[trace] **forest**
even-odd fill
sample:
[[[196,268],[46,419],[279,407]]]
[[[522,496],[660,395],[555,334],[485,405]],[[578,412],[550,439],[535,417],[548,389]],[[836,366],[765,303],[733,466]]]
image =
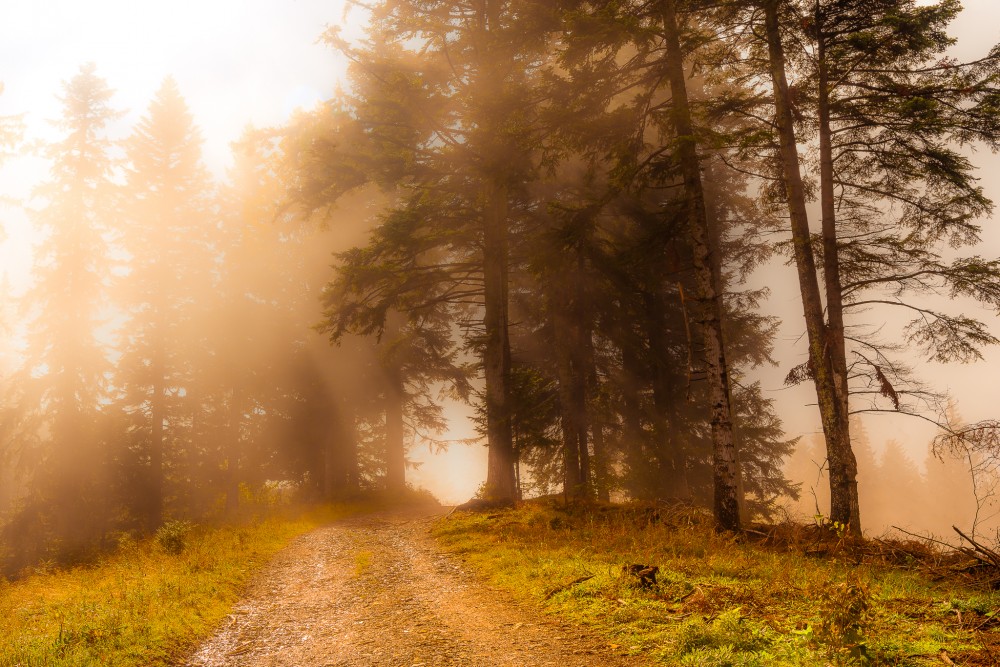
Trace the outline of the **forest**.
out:
[[[200,521],[239,514],[241,506],[287,497],[309,500],[348,498],[368,490],[405,493],[412,446],[487,448],[480,507],[505,507],[532,496],[557,495],[567,502],[675,501],[709,509],[722,532],[779,519],[783,500],[815,506],[816,519],[860,536],[887,475],[912,463],[886,453],[879,476],[857,416],[873,412],[905,413],[939,428],[928,460],[952,461],[937,482],[943,490],[967,484],[977,509],[996,493],[1000,421],[963,423],[946,393],[921,376],[926,363],[974,362],[999,341],[994,321],[1000,306],[1000,261],[980,240],[992,207],[977,173],[979,157],[1000,148],[1000,45],[966,62],[951,56],[949,26],[962,9],[958,0],[375,0],[353,8],[366,16],[365,37],[357,40],[333,25],[320,37],[334,55],[350,62],[347,85],[279,126],[248,128],[233,146],[232,166],[224,179],[205,168],[199,126],[176,80],[167,76],[126,139],[113,141],[110,130],[122,115],[110,82],[86,63],[56,91],[62,106],[57,141],[27,137],[18,115],[0,121],[4,156],[34,150],[50,167],[24,207],[38,236],[30,288],[13,303],[5,284],[0,394],[0,561],[8,577],[40,562],[74,563],[114,547],[123,534],[149,534],[172,520]],[[811,490],[791,480],[786,464],[797,447],[754,372],[774,362],[778,320],[759,308],[768,291],[749,277],[767,263],[788,263],[797,279],[797,327],[808,344],[808,356],[785,371],[785,384],[809,386],[823,431],[808,455],[824,481]],[[457,401],[474,408],[476,442],[450,441],[446,406]]]

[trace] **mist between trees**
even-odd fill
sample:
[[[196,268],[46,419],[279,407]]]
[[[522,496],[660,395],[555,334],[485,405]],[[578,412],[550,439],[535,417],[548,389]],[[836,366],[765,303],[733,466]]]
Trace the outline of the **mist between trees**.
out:
[[[993,208],[974,178],[968,147],[996,149],[1000,131],[997,49],[970,64],[949,59],[947,27],[960,5],[893,0],[577,2],[381,1],[369,6],[367,41],[348,43],[332,28],[322,38],[351,64],[348,89],[275,129],[249,130],[234,147],[234,165],[225,182],[214,182],[202,165],[200,134],[177,85],[168,77],[127,139],[115,145],[105,131],[118,114],[110,87],[90,65],[63,84],[61,138],[44,147],[52,169],[28,203],[31,220],[46,236],[37,254],[33,286],[5,324],[27,341],[2,381],[3,554],[8,572],[45,559],[72,561],[107,546],[123,531],[152,531],[169,518],[207,520],[283,492],[316,499],[375,488],[404,490],[408,448],[416,442],[448,443],[443,400],[476,405],[481,443],[488,451],[484,501],[506,505],[527,494],[562,492],[568,500],[673,500],[711,507],[720,529],[737,530],[803,495],[782,467],[795,446],[752,372],[771,361],[777,320],[759,309],[768,292],[746,286],[749,275],[769,262],[792,262],[798,279],[810,360],[788,371],[787,382],[815,385],[823,442],[802,453],[830,475],[805,504],[858,533],[886,485],[914,471],[890,448],[877,468],[850,415],[868,410],[912,413],[942,426],[934,454],[971,462],[976,480],[949,470],[942,488],[987,488],[998,449],[994,422],[963,427],[948,414],[947,397],[920,382],[912,367],[921,360],[972,362],[997,340],[986,321],[1000,305],[1000,260],[977,255],[981,221]],[[893,309],[911,316],[901,341],[879,335]],[[13,149],[22,139],[17,119],[5,119],[3,141]],[[924,297],[950,295],[942,308]]]

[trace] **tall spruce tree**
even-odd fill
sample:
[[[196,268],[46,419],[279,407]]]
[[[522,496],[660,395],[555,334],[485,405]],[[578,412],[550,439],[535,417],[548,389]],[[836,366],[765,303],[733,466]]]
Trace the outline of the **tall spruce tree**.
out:
[[[355,62],[353,112],[368,143],[363,160],[336,160],[341,169],[326,167],[330,177],[352,179],[356,175],[400,190],[394,219],[422,217],[421,241],[434,243],[439,252],[424,257],[436,263],[424,278],[447,275],[440,289],[452,300],[470,300],[479,293],[479,323],[473,345],[481,359],[484,379],[488,449],[487,492],[494,499],[509,503],[516,495],[511,424],[509,308],[510,236],[525,208],[525,186],[536,168],[526,87],[537,67],[553,13],[547,3],[490,1],[457,3],[388,1],[374,6],[370,47],[356,50],[329,35]],[[379,309],[384,314],[392,304],[385,301]],[[318,187],[320,194],[338,189]],[[358,167],[344,173],[345,164]]]
[[[712,164],[730,143],[735,118],[717,109],[713,117],[706,114],[706,97],[719,96],[700,76],[690,77],[686,70],[702,63],[707,33],[701,3],[632,2],[628,3],[588,3],[568,16],[568,34],[561,53],[567,115],[587,119],[565,122],[582,136],[572,141],[596,169],[606,169],[611,200],[629,192],[644,210],[631,206],[631,215],[643,231],[628,266],[619,272],[641,282],[644,298],[631,319],[643,324],[642,331],[619,336],[623,349],[624,424],[635,470],[643,469],[643,421],[639,389],[647,376],[653,387],[653,450],[669,461],[663,474],[676,479],[674,496],[685,496],[690,488],[685,479],[692,438],[685,437],[677,408],[693,379],[705,381],[706,392],[697,394],[711,406],[717,469],[717,507],[721,525],[737,526],[741,482],[733,439],[733,404],[729,384],[736,364],[767,362],[766,344],[753,353],[743,340],[727,343],[740,352],[730,361],[722,333],[727,330],[753,336],[746,327],[726,327],[725,321],[760,297],[739,294],[738,281],[771,252],[753,239],[760,216],[749,207],[732,204],[747,183],[722,165]],[[635,260],[641,252],[654,262],[641,279]],[[759,343],[773,324],[757,319]],[[670,350],[678,333],[682,348]]]
[[[107,399],[108,345],[100,337],[111,267],[109,239],[116,214],[117,199],[113,179],[115,164],[107,126],[121,115],[111,107],[112,91],[90,63],[64,84],[62,96],[63,115],[56,125],[65,136],[44,148],[52,164],[50,178],[33,192],[42,205],[31,212],[32,222],[46,235],[38,250],[33,288],[25,295],[25,310],[29,317],[25,363],[17,378],[21,424],[12,432],[16,441],[4,444],[21,448],[19,459],[26,464],[21,473],[31,480],[18,517],[6,528],[17,538],[7,541],[35,554],[15,554],[22,565],[51,548],[50,555],[69,558],[92,545],[109,528],[108,467],[104,450],[102,406]]]
[[[944,56],[950,41],[945,29],[960,7],[956,1],[922,5],[908,0],[789,2],[759,2],[763,17],[760,33],[775,112],[778,178],[792,223],[793,243],[809,340],[809,362],[789,373],[789,382],[813,379],[829,451],[832,518],[860,531],[856,462],[850,444],[849,414],[859,409],[881,409],[917,411],[935,395],[913,382],[906,365],[893,358],[894,347],[865,332],[867,318],[848,318],[850,312],[871,312],[871,306],[897,306],[917,314],[903,335],[939,360],[976,358],[980,346],[996,341],[980,321],[914,297],[945,291],[996,307],[997,262],[975,256],[946,261],[943,245],[972,245],[979,240],[976,219],[991,208],[974,179],[972,163],[959,152],[960,145],[975,143],[996,148],[997,51],[966,65]],[[807,215],[806,164],[798,155],[797,147],[815,141],[819,156],[815,171],[820,193],[822,263],[817,267]],[[751,45],[743,64],[752,70],[761,64]],[[751,82],[754,76],[744,69],[740,81]],[[747,8],[744,3],[731,3],[740,12]],[[743,15],[745,21],[758,21],[752,13]]]
[[[121,404],[130,417],[136,446],[146,467],[147,485],[140,512],[151,528],[162,522],[171,462],[175,464],[182,445],[190,436],[193,378],[191,347],[198,343],[197,310],[210,285],[209,232],[213,223],[208,212],[210,180],[201,160],[201,138],[174,79],[166,78],[126,144],[128,166],[125,193],[129,202],[121,242],[128,257],[128,273],[120,282],[120,298],[127,318],[122,328],[122,355],[117,383],[122,391]]]

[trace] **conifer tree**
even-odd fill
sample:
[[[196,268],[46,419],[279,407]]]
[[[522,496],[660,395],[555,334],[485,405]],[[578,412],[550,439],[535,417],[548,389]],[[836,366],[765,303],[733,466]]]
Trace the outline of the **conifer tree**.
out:
[[[51,176],[34,193],[42,205],[30,213],[36,227],[47,234],[38,251],[34,284],[24,303],[30,319],[25,364],[17,377],[20,422],[8,446],[17,446],[31,483],[20,514],[7,529],[21,533],[14,542],[35,549],[51,541],[58,544],[54,556],[69,556],[86,548],[108,529],[110,499],[104,490],[109,486],[107,461],[103,448],[103,404],[107,398],[108,346],[100,337],[110,275],[109,239],[115,219],[117,198],[112,180],[115,167],[108,127],[120,114],[111,107],[112,91],[90,63],[64,85],[62,96],[63,114],[57,125],[64,138],[47,146],[44,153],[51,161]]]
[[[641,322],[649,358],[642,349],[623,350],[627,436],[638,469],[642,467],[642,418],[635,384],[647,373],[653,389],[653,435],[667,463],[664,474],[677,479],[675,496],[686,495],[686,459],[691,460],[690,440],[680,426],[685,383],[690,387],[694,373],[708,388],[698,396],[710,405],[718,476],[715,485],[720,526],[738,526],[741,485],[733,439],[733,402],[730,385],[737,363],[766,361],[767,355],[738,339],[727,343],[747,356],[731,360],[722,336],[726,330],[767,341],[761,334],[774,325],[757,319],[757,335],[742,327],[726,327],[726,319],[736,315],[736,304],[751,305],[761,296],[739,295],[738,278],[771,251],[752,240],[760,216],[745,205],[736,215],[735,194],[747,185],[712,162],[729,140],[733,118],[721,113],[707,115],[705,97],[719,93],[708,90],[703,77],[688,77],[687,65],[701,63],[704,37],[699,3],[636,2],[588,4],[567,18],[570,30],[560,57],[568,81],[564,103],[585,121],[574,123],[580,136],[575,142],[592,161],[592,169],[606,168],[612,198],[630,190],[646,210],[633,218],[641,227],[641,252],[649,254],[650,268],[642,279],[643,300],[632,319]],[[624,274],[639,277],[634,254]],[[745,413],[753,422],[770,409]],[[690,352],[673,349],[678,335]],[[620,339],[634,349],[634,333]]]
[[[919,411],[923,402],[936,412],[935,395],[914,382],[907,367],[893,358],[894,347],[869,334],[881,328],[847,315],[870,311],[872,306],[896,306],[916,314],[903,335],[938,360],[977,358],[979,348],[996,340],[977,319],[929,305],[918,296],[941,291],[974,298],[995,309],[997,302],[997,261],[974,256],[945,261],[942,245],[972,245],[978,241],[977,219],[991,207],[974,181],[971,163],[956,150],[963,144],[997,145],[997,51],[969,64],[949,60],[943,53],[951,42],[944,29],[959,9],[959,3],[948,1],[922,6],[910,0],[769,1],[758,3],[764,14],[763,31],[780,148],[776,165],[790,215],[810,350],[809,362],[789,373],[789,382],[813,379],[829,448],[832,492],[831,517],[860,530],[856,461],[851,450],[849,413],[861,409]],[[818,141],[818,171],[822,224],[822,264],[815,261],[806,210],[807,194],[798,144]],[[759,65],[753,54],[743,63],[751,69]],[[823,290],[817,280],[822,267]]]
[[[390,186],[399,199],[392,215],[396,220],[422,218],[421,243],[433,242],[438,252],[422,256],[434,262],[421,277],[423,284],[442,277],[433,300],[471,301],[479,294],[479,323],[472,345],[480,356],[484,376],[488,449],[487,491],[492,498],[507,503],[516,497],[510,399],[511,354],[509,328],[510,237],[526,207],[525,184],[531,180],[536,161],[532,143],[531,108],[525,89],[535,71],[550,23],[551,8],[544,3],[490,1],[458,3],[389,1],[374,6],[371,47],[358,51],[329,35],[354,61],[355,96],[352,109],[367,145],[360,159],[335,159],[336,166],[327,166],[329,180],[341,185],[314,188],[322,197],[350,185],[359,173],[364,180]],[[374,312],[384,313],[395,305],[385,300]]]
[[[200,340],[194,319],[210,285],[209,232],[214,223],[209,216],[209,177],[201,161],[201,138],[174,79],[166,78],[126,144],[128,167],[125,191],[128,202],[121,243],[128,256],[128,272],[120,284],[120,298],[127,318],[122,330],[120,372],[121,404],[128,415],[143,459],[147,461],[147,497],[139,501],[148,526],[155,527],[162,521],[170,467],[190,434],[193,382],[190,351]]]

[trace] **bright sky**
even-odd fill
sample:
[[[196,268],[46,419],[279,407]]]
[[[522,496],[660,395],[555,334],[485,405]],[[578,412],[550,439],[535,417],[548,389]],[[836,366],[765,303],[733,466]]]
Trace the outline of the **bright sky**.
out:
[[[308,107],[330,96],[344,72],[344,63],[332,50],[317,41],[328,25],[342,25],[349,34],[357,31],[358,10],[344,15],[344,0],[174,0],[165,3],[142,0],[46,0],[42,2],[0,2],[0,79],[5,87],[0,99],[0,115],[24,114],[29,141],[54,137],[50,121],[61,116],[62,84],[74,76],[82,64],[92,62],[116,92],[111,104],[126,113],[111,134],[124,137],[143,114],[165,76],[175,77],[205,138],[205,160],[212,171],[221,176],[229,163],[229,147],[250,123],[259,126],[281,124],[296,107]],[[0,220],[9,238],[0,249],[0,273],[6,273],[19,290],[30,266],[30,231],[21,212],[3,207]],[[33,185],[45,177],[46,166],[41,159],[23,158],[10,161],[0,172],[0,195],[26,196]]]
[[[327,25],[339,25],[344,18],[342,0],[174,0],[166,3],[143,0],[47,0],[43,2],[4,2],[0,10],[0,78],[7,88],[0,100],[4,113],[26,113],[32,134],[44,132],[41,123],[60,114],[57,98],[62,82],[72,77],[82,63],[96,62],[97,70],[117,92],[114,103],[130,112],[120,123],[125,132],[144,111],[165,75],[174,75],[206,137],[206,158],[216,171],[227,161],[228,143],[238,137],[245,124],[265,125],[279,123],[296,107],[309,106],[329,96],[344,71],[343,64],[330,49],[316,41]],[[361,17],[355,10],[346,21]]]
[[[74,75],[82,64],[91,61],[116,92],[114,106],[128,112],[115,133],[124,136],[143,113],[165,75],[176,78],[204,134],[206,162],[217,175],[225,173],[230,145],[248,124],[263,126],[279,124],[297,107],[307,107],[330,96],[344,72],[344,64],[330,49],[316,41],[328,25],[342,25],[348,34],[358,31],[359,10],[344,16],[344,0],[174,0],[170,2],[139,0],[45,0],[34,2],[9,0],[0,4],[0,77],[6,87],[0,98],[0,115],[25,113],[28,139],[52,137],[47,120],[59,118],[61,83]],[[790,363],[797,363],[795,342],[802,327],[796,293],[786,287],[795,283],[790,267],[777,267],[764,279],[775,288],[769,308],[790,318],[779,339],[781,369],[761,374],[766,391],[779,401],[779,410],[791,435],[816,431],[815,408],[802,406],[815,400],[806,391],[781,389],[781,381]],[[933,369],[933,377],[951,389],[968,419],[1000,415],[989,383],[1000,375],[1000,351],[993,351],[985,365]],[[960,43],[954,54],[964,59],[980,56],[999,40],[997,0],[965,0],[966,10],[953,26]],[[0,246],[0,274],[6,273],[17,286],[28,273],[31,235],[23,216],[13,209],[2,208],[0,222],[10,238]],[[45,166],[39,159],[18,159],[0,170],[0,195],[25,195],[31,184],[44,177]],[[913,443],[912,455],[919,462],[930,431],[920,423],[881,419],[868,421],[876,441],[890,437]],[[984,187],[999,201],[1000,193],[994,174],[1000,173],[1000,160],[984,155]],[[1000,256],[1000,236],[988,222],[987,244],[977,252],[987,256]],[[479,480],[469,478],[465,483],[473,491]],[[428,465],[418,476],[431,473]]]

